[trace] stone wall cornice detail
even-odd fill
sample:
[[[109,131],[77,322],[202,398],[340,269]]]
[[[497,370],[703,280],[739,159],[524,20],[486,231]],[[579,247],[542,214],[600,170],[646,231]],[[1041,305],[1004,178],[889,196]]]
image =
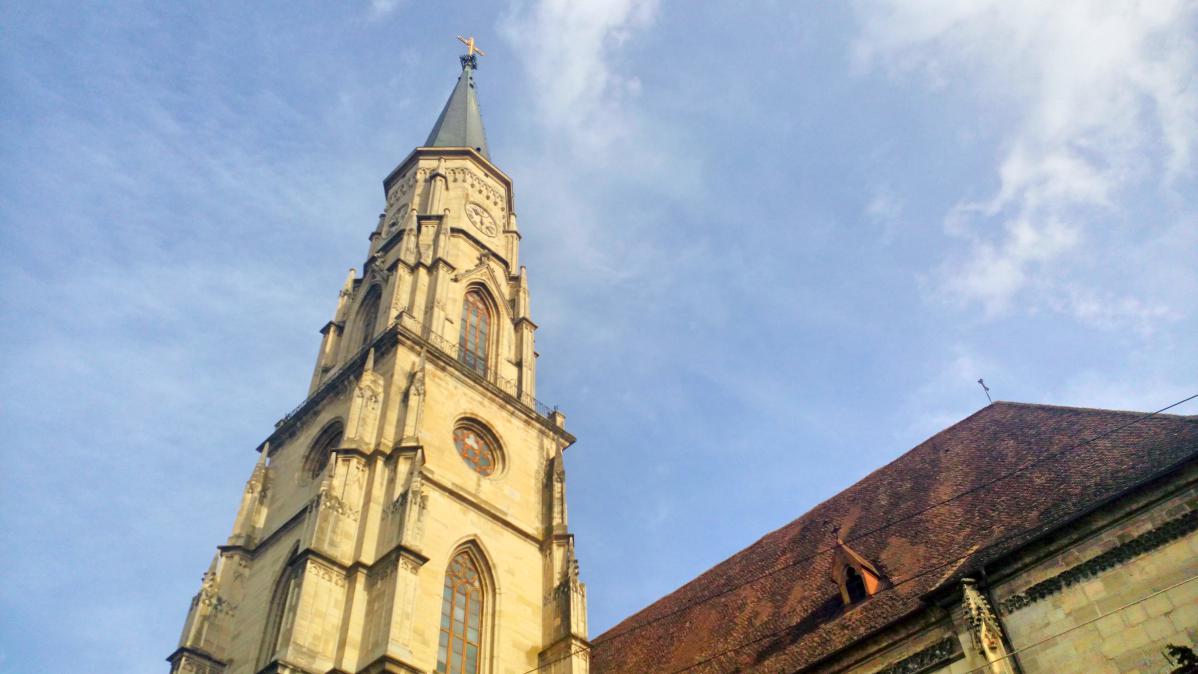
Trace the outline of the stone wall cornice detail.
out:
[[[959,640],[954,636],[949,636],[899,661],[878,670],[874,674],[921,674],[934,671],[964,657]]]
[[[1089,579],[1198,530],[1198,509],[1189,511],[1108,550],[1007,598],[998,603],[999,614],[1006,615],[1059,592],[1071,586]]]

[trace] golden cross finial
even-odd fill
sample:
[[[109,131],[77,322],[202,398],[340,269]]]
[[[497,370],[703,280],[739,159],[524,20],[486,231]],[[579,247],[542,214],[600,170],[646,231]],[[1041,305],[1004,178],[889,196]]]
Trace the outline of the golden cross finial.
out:
[[[476,53],[482,55],[486,55],[484,51],[476,47],[475,40],[472,36],[468,38],[458,35],[457,39],[467,46],[468,50],[467,56],[472,56]]]

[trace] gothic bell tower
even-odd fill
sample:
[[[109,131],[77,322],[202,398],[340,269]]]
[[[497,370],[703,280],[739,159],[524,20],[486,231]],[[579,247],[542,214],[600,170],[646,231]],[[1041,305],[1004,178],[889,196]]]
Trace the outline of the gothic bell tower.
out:
[[[564,429],[564,415],[536,403],[534,331],[525,268],[519,265],[519,242],[511,179],[490,161],[475,86],[478,52],[470,39],[460,76],[425,145],[412,151],[384,180],[385,207],[372,234],[361,276],[350,270],[323,335],[307,399],[282,419],[261,446],[228,541],[220,546],[192,603],[169,671],[211,674],[373,674],[381,672],[479,674],[587,674],[589,658],[585,594],[567,525],[563,452],[575,439]]]

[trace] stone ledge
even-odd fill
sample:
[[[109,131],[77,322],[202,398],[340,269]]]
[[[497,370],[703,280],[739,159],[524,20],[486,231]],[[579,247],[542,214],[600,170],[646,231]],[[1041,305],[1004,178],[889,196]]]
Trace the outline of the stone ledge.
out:
[[[907,657],[876,672],[875,674],[922,674],[933,671],[963,658],[964,654],[960,646],[959,640],[954,636],[949,636]]]
[[[1198,510],[1190,510],[1184,514],[1168,521],[1148,531],[1028,588],[1005,599],[997,604],[1000,614],[1007,615],[1049,596],[1165,545],[1198,529]]]

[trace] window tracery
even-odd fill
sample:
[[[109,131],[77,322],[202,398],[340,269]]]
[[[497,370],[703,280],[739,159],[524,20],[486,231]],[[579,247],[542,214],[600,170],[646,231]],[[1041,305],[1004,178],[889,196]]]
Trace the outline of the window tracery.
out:
[[[298,598],[302,564],[293,560],[298,547],[294,545],[276,583],[268,609],[266,625],[259,651],[257,668],[262,668],[273,660],[288,629],[288,617],[294,615],[295,604]]]
[[[324,429],[313,443],[305,459],[303,470],[304,476],[309,480],[314,479],[323,473],[329,461],[332,451],[340,445],[343,433],[343,425],[339,422],[334,422]]]
[[[498,444],[491,435],[475,425],[470,423],[462,423],[455,428],[453,436],[455,447],[461,457],[470,467],[481,475],[486,476],[492,475],[499,468],[499,453]]]
[[[482,625],[485,595],[480,571],[469,551],[461,551],[452,560],[447,570],[445,579],[436,672],[444,674],[479,674],[481,661]]]
[[[486,377],[488,370],[488,354],[491,335],[491,310],[482,292],[474,287],[466,293],[463,303],[459,341],[459,360],[469,368]]]

